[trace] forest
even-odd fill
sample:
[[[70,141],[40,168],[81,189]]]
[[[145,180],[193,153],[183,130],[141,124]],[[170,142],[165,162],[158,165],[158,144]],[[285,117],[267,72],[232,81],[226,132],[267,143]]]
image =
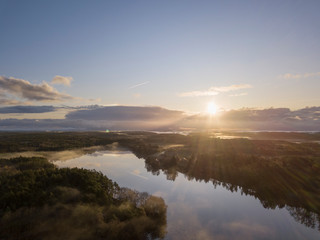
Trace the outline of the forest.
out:
[[[152,239],[164,237],[166,226],[166,205],[162,198],[120,187],[101,173],[84,169],[72,168],[56,168],[53,164],[42,158],[25,158],[21,157],[12,159],[0,159],[0,239],[104,239]]]

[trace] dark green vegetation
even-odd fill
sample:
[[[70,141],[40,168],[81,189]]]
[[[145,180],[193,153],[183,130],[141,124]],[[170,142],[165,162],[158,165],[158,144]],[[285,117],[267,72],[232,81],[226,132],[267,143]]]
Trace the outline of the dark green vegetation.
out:
[[[92,132],[88,133],[86,132],[80,133],[76,132],[70,133],[59,132],[55,133],[37,132],[39,133],[0,133],[0,153],[9,152],[36,151],[58,151],[70,149],[86,147],[109,144],[114,142],[120,137],[116,134],[109,133],[107,138],[106,133],[98,132]]]
[[[320,217],[320,143],[320,133],[227,133],[234,136],[249,137],[250,139],[241,138],[235,139],[219,139],[217,134],[211,133],[191,134],[187,136],[175,134],[160,134],[140,132],[88,133],[0,133],[0,152],[11,152],[32,150],[37,151],[47,150],[52,151],[109,144],[115,142],[133,152],[137,157],[145,159],[146,169],[156,175],[162,170],[170,180],[174,180],[179,172],[184,174],[190,179],[195,179],[199,181],[211,182],[215,185],[221,185],[232,191],[238,190],[245,194],[252,195],[259,199],[265,208],[287,208],[293,217],[298,221],[310,227],[319,227]]]
[[[282,140],[295,141],[293,142],[300,141],[304,142],[309,141],[320,141],[320,132],[311,133],[299,132],[221,132],[220,134],[226,136],[230,136],[247,137],[251,139],[258,140]],[[217,135],[219,136],[219,134],[216,134]]]
[[[141,148],[141,153],[144,154],[159,151],[158,147],[167,144],[189,144],[200,139],[213,138],[219,137],[220,135],[241,137],[245,138],[248,137],[253,140],[276,140],[274,141],[280,140],[299,141],[309,143],[313,141],[320,142],[320,133],[305,133],[287,132],[283,133],[279,132],[233,132],[211,133],[195,133],[187,136],[176,134],[158,134],[150,132],[111,132],[107,133],[103,132],[25,132],[21,133],[13,132],[0,132],[0,153],[31,151],[58,151],[109,144],[117,142],[124,146],[130,146],[130,148],[138,149]]]
[[[41,158],[21,158],[6,160],[1,158],[0,163],[0,239],[147,239],[161,238],[165,236],[166,214],[166,206],[163,199],[127,189],[120,189],[117,184],[98,172],[74,168],[59,169],[45,159]]]
[[[195,179],[199,181],[212,182],[214,186],[221,185],[231,191],[240,190],[242,193],[252,195],[259,199],[265,208],[285,207],[295,219],[309,227],[320,227],[320,143],[306,142],[298,144],[285,141],[267,140],[229,139],[219,139],[201,134],[186,137],[184,141],[171,141],[171,147],[158,145],[158,150],[151,154],[140,151],[141,146],[131,148],[136,155],[145,159],[147,170],[157,175],[161,169],[166,174],[168,179],[174,181],[178,173],[182,173],[190,179]],[[156,142],[149,138],[145,144],[153,146]],[[173,145],[179,142],[183,145]]]

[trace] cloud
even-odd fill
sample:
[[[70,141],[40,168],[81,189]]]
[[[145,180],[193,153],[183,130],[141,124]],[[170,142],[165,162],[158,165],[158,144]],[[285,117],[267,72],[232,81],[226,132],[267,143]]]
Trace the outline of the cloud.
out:
[[[289,108],[279,108],[261,109],[263,110],[255,109],[248,109],[244,108],[244,109],[237,110],[233,110],[225,112],[222,117],[224,120],[228,120],[228,121],[232,120],[241,121],[267,121],[265,120],[277,121],[281,119],[284,119],[292,115],[292,113]]]
[[[220,112],[217,117],[218,121],[213,121],[209,123],[206,116],[193,116],[189,119],[185,121],[184,126],[199,128],[235,129],[244,131],[248,130],[269,131],[320,131],[320,107],[312,107],[310,108],[305,108],[293,111],[288,108],[251,109],[245,108],[242,109]]]
[[[141,98],[142,95],[140,93],[137,93],[133,94],[133,97],[137,99],[140,98]]]
[[[22,104],[22,102],[12,99],[2,98],[0,98],[0,105],[13,105]]]
[[[305,79],[315,77],[320,77],[320,72],[315,72],[311,73],[297,74],[295,74],[287,73],[279,76],[279,78],[284,79]]]
[[[106,107],[96,106],[91,106],[85,107],[78,108],[69,108],[70,110],[64,119],[22,119],[20,120],[11,118],[0,120],[0,130],[23,130],[44,131],[51,130],[74,131],[97,130],[103,130],[107,129],[114,130],[153,130],[157,131],[164,130],[170,130],[175,128],[175,123],[179,121],[185,117],[184,112],[171,110],[159,107],[146,107],[124,106],[110,106]]]
[[[67,86],[70,86],[71,85],[71,81],[73,81],[73,78],[71,77],[66,77],[57,75],[52,79],[51,83],[54,84],[59,84]]]
[[[209,89],[212,89],[218,92],[227,92],[234,91],[242,89],[245,89],[252,88],[252,86],[248,84],[241,84],[237,85],[233,85],[222,87],[213,87]]]
[[[113,106],[106,107],[93,105],[95,106],[65,107],[69,112],[64,119],[14,119],[9,117],[5,120],[3,115],[0,121],[0,131],[11,130],[45,131],[50,130],[73,131],[102,130],[108,129],[113,130],[142,130],[165,131],[182,131],[186,129],[190,130],[199,131],[207,129],[215,129],[249,131],[320,131],[320,107],[313,107],[296,110],[291,110],[287,108],[251,109],[246,108],[219,112],[214,119],[202,114],[192,115],[187,115],[181,111],[176,111],[158,107]],[[54,110],[49,106],[43,106],[43,108],[22,108],[16,107],[0,109],[3,112],[37,112]],[[55,107],[56,111],[59,108]]]
[[[183,97],[195,97],[208,96],[212,96],[217,95],[220,93],[228,92],[232,91],[236,91],[238,90],[252,88],[252,86],[248,84],[241,84],[237,85],[234,85],[218,87],[212,87],[207,90],[201,91],[195,91],[179,93],[178,96]]]
[[[0,105],[23,105],[23,103],[15,99],[10,98],[0,87]]]
[[[40,101],[55,102],[76,99],[71,96],[66,94],[60,93],[54,88],[48,84],[49,83],[44,82],[38,85],[36,84],[32,84],[26,80],[14,78],[8,78],[0,75],[0,87],[7,93],[19,98],[25,99],[33,101]]]
[[[273,238],[274,234],[274,232],[268,227],[253,222],[241,221],[233,221],[235,222],[230,222],[222,224],[222,228],[227,231],[230,235],[231,238],[248,239],[252,239],[258,237],[269,238]]]
[[[139,177],[143,179],[148,180],[148,178],[140,174],[142,173],[137,169],[135,170],[134,170],[130,172],[129,173],[135,176]]]
[[[233,97],[245,96],[248,94],[246,93],[239,93],[237,94],[231,94],[228,96]]]
[[[212,90],[208,89],[210,90],[202,91],[195,91],[179,93],[178,96],[183,97],[195,97],[210,96],[214,96],[219,94],[219,92]]]
[[[144,85],[145,85],[151,82],[149,81],[148,81],[134,85],[128,88],[131,89]]]
[[[68,114],[66,116],[67,119],[71,119],[94,120],[100,120],[123,121],[145,121],[166,119],[168,120],[170,119],[181,118],[184,112],[179,111],[169,110],[164,108],[158,107],[147,107],[125,106],[108,106],[106,107],[100,107],[92,109],[88,109],[75,111]]]
[[[11,107],[4,107],[0,108],[0,113],[2,114],[19,113],[44,113],[51,112],[55,111],[55,107],[51,106],[13,106]]]

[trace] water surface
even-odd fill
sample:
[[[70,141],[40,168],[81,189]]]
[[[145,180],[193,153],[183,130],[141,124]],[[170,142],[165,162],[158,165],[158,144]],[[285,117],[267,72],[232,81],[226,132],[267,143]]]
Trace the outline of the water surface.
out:
[[[98,151],[97,152],[85,155],[68,160],[54,162],[60,167],[78,167],[100,171],[116,182],[122,187],[127,187],[159,196],[163,197],[168,206],[167,213],[167,234],[166,239],[199,239],[203,240],[210,239],[320,239],[320,234],[318,230],[310,228],[294,220],[294,219],[285,208],[265,209],[262,205],[259,200],[252,196],[242,194],[240,190],[234,191],[230,191],[220,185],[215,186],[210,182],[192,180],[185,176],[179,173],[171,176],[160,171],[158,175],[154,175],[145,168],[145,164],[143,159],[139,159],[129,151]]]

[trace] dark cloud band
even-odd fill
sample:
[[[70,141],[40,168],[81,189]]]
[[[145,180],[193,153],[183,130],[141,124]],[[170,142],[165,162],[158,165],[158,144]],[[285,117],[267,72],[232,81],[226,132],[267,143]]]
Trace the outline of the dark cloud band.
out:
[[[315,107],[305,108],[293,111],[287,108],[274,108],[258,110],[256,109],[243,109],[227,111],[219,113],[213,120],[204,115],[196,115],[188,116],[183,112],[170,110],[159,107],[110,106],[109,107],[97,106],[82,106],[84,107],[69,108],[70,110],[65,119],[42,119],[44,120],[28,119],[21,120],[15,119],[6,119],[0,120],[0,130],[36,130],[40,131],[49,130],[72,130],[76,131],[91,130],[103,130],[107,129],[118,130],[145,130],[168,131],[178,131],[182,129],[192,129],[196,131],[208,129],[232,129],[242,131],[251,130],[264,131],[320,131],[320,107]],[[10,113],[37,112],[44,112],[54,110],[54,107],[47,106],[39,107],[16,107],[0,109],[4,113]]]
[[[11,106],[9,107],[4,107],[0,108],[0,113],[2,114],[19,113],[44,113],[51,112],[55,111],[55,107],[51,106]]]

